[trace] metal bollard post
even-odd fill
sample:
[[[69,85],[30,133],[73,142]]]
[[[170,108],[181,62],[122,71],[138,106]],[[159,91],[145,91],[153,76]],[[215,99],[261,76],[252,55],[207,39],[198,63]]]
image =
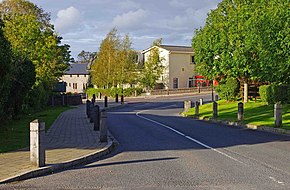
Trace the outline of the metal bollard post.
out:
[[[90,105],[91,103],[88,99],[86,102],[86,114],[89,119],[90,108]]]
[[[198,117],[199,115],[199,102],[197,100],[195,103],[195,116]]]
[[[274,116],[275,126],[277,127],[281,127],[282,125],[282,104],[279,102],[275,104],[274,107]]]
[[[121,103],[123,106],[124,102],[124,95],[121,95]]]
[[[116,94],[115,101],[117,104],[118,102],[118,94]]]
[[[30,122],[30,161],[32,164],[33,165],[39,167],[45,166],[45,123],[38,120],[33,120],[35,121]]]
[[[95,94],[93,94],[92,103],[94,106],[96,99],[96,98]]]
[[[89,106],[89,115],[90,123],[93,123],[94,121],[94,116],[93,118],[94,114],[94,106],[91,102]]]
[[[238,121],[242,121],[244,118],[244,104],[241,102],[239,102],[238,105]]]
[[[93,114],[94,120],[94,129],[95,131],[99,131],[100,129],[100,109],[98,105],[95,105],[94,108],[94,113],[93,111],[94,116]]]
[[[104,98],[104,107],[108,107],[108,99],[106,95]]]
[[[213,102],[213,118],[217,118],[218,116],[218,104],[215,102]]]
[[[184,112],[188,112],[191,107],[191,101],[189,100],[185,101],[184,102]]]
[[[106,142],[108,141],[107,136],[107,113],[105,109],[103,109],[100,113],[100,118],[101,116],[100,123],[100,142]]]
[[[219,100],[219,96],[217,95],[215,95],[215,101],[218,101]]]

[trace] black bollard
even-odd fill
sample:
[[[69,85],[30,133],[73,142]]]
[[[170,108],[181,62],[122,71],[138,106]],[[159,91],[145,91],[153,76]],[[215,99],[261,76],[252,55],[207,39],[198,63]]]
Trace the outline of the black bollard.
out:
[[[213,118],[217,118],[218,116],[218,106],[217,102],[213,102]]]
[[[239,102],[238,105],[238,121],[242,121],[244,118],[244,104],[241,102]]]
[[[116,94],[115,101],[117,104],[118,102],[118,94]]]
[[[95,94],[93,94],[92,102],[94,106],[96,99],[96,98]]]
[[[94,129],[95,131],[99,131],[100,129],[100,109],[98,105],[95,105],[94,108],[94,113],[93,111],[94,116],[93,114],[94,120]]]
[[[94,121],[94,116],[93,118],[94,114],[94,110],[95,112],[94,106],[91,102],[90,106],[89,110],[90,109],[89,115],[90,121],[90,123],[93,123]]]
[[[90,108],[90,105],[91,103],[88,99],[86,102],[86,114],[89,119]]]
[[[124,95],[121,95],[121,103],[123,106],[124,102]]]
[[[108,107],[108,100],[107,96],[105,96],[104,101],[104,107]]]

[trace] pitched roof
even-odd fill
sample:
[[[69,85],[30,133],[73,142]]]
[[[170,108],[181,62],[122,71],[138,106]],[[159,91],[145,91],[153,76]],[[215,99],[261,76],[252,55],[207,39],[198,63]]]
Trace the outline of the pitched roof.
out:
[[[84,64],[72,63],[74,64],[70,64],[69,68],[64,73],[69,75],[72,74],[89,74],[88,70],[87,69],[88,64]]]
[[[185,52],[192,53],[194,52],[192,48],[193,47],[187,46],[182,46],[166,45],[160,45],[160,47],[169,51],[176,52]]]

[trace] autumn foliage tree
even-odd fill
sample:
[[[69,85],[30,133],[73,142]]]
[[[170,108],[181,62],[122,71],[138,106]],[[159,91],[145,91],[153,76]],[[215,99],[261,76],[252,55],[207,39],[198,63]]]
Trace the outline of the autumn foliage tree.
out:
[[[94,62],[91,68],[92,83],[99,87],[104,87],[109,88],[128,83],[133,85],[136,71],[135,57],[136,53],[132,50],[131,46],[131,42],[129,36],[127,35],[122,39],[118,34],[117,29],[114,28],[108,33],[106,37],[102,42],[98,51],[97,58]]]

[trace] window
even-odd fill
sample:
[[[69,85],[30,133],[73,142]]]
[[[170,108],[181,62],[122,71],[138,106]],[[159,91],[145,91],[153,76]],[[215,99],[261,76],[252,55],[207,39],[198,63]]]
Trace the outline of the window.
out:
[[[69,83],[69,87],[71,87],[71,83]]]
[[[83,83],[83,90],[85,90],[87,85],[86,83]]]
[[[86,77],[86,75],[83,76]]]
[[[188,87],[191,88],[189,87],[194,87],[194,81],[193,77],[190,77],[189,80]]]
[[[186,69],[182,68],[182,72],[183,71]]]
[[[79,77],[79,75],[76,76]]]
[[[195,64],[195,60],[194,56],[191,56],[191,64]]]
[[[174,89],[178,88],[178,78],[173,78],[173,87]]]
[[[72,77],[72,75],[69,76]]]
[[[77,89],[77,83],[73,83],[73,89]]]

